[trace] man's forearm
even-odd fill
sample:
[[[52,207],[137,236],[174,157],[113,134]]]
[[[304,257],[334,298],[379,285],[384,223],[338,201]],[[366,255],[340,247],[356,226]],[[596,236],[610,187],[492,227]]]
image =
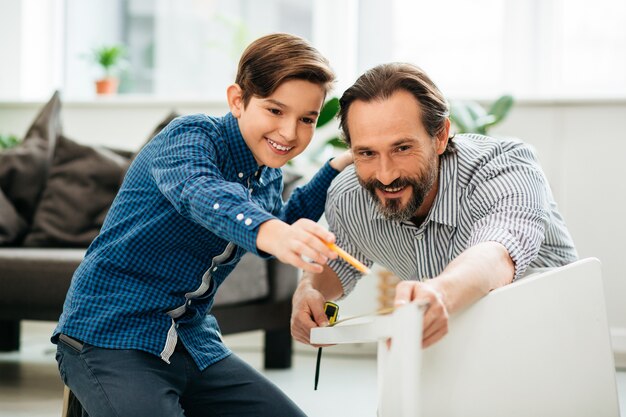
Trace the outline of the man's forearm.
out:
[[[451,315],[475,302],[494,289],[510,283],[514,276],[514,265],[505,247],[496,242],[484,242],[466,250],[451,262],[440,275],[430,281],[432,285],[439,289],[443,295],[446,308]]]

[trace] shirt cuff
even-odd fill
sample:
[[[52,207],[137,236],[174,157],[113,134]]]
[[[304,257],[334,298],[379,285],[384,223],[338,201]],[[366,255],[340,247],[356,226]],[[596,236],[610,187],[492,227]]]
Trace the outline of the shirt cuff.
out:
[[[530,262],[529,258],[525,256],[525,252],[522,245],[516,237],[506,230],[495,228],[486,228],[480,230],[471,237],[470,246],[473,246],[479,243],[492,241],[502,244],[507,250],[514,264],[515,272],[513,280],[520,278],[525,272]]]
[[[240,233],[234,232],[242,237],[238,243],[238,244],[249,252],[264,258],[269,258],[271,255],[258,250],[257,245],[257,239],[260,227],[265,222],[272,219],[276,219],[276,217],[260,210],[258,212],[252,213],[248,216],[243,213],[238,214],[236,218],[239,224],[235,227],[240,230]]]

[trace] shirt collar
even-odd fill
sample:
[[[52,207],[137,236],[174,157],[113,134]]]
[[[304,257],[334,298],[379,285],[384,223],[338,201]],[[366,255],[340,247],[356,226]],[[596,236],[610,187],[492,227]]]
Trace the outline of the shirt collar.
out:
[[[432,206],[427,219],[436,222],[454,227],[457,227],[457,221],[459,205],[458,198],[458,193],[457,156],[456,152],[440,158],[440,165],[439,188],[433,206]]]
[[[225,121],[227,138],[226,142],[232,156],[234,166],[236,171],[236,175],[241,179],[246,179],[253,175],[257,174],[262,167],[259,166],[252,152],[249,148],[242,135],[238,125],[237,119],[229,112],[225,117]]]
[[[440,169],[438,191],[433,204],[424,223],[433,221],[454,227],[457,227],[458,200],[457,179],[457,156],[455,152],[450,155],[440,158]],[[378,204],[369,193],[365,191],[372,202],[371,209],[371,218],[374,220],[383,220],[388,221],[378,208]]]

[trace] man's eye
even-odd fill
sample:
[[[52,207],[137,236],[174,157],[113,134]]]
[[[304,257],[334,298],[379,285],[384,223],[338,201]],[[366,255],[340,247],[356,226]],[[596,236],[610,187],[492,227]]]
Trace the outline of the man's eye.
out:
[[[304,118],[300,119],[306,124],[314,124],[315,122],[315,120],[310,118]]]
[[[403,146],[399,146],[397,149],[398,152],[402,152],[406,151],[410,149],[410,146],[405,145]]]
[[[373,154],[373,152],[369,151],[360,151],[359,153],[358,151],[358,155],[362,157],[371,157]]]

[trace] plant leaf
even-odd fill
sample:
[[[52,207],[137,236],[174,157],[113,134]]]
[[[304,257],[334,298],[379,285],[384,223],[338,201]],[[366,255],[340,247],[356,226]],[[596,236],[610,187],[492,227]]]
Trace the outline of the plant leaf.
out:
[[[502,95],[496,102],[495,101],[488,112],[495,117],[494,121],[490,124],[491,126],[496,124],[503,120],[507,115],[513,106],[514,100],[511,95]]]
[[[478,103],[474,101],[467,101],[465,103],[469,113],[471,114],[472,118],[476,121],[484,117],[488,114],[486,110]]]
[[[492,126],[495,122],[495,116],[491,114],[487,114],[477,119],[476,123],[477,131],[476,133],[486,134],[486,128]]]
[[[465,102],[459,101],[452,101],[450,107],[450,118],[457,128],[458,133],[470,133],[475,131],[475,123],[473,118],[471,114],[468,110]]]
[[[336,116],[339,111],[339,100],[337,97],[333,97],[326,102],[323,106],[320,112],[317,122],[316,127],[321,127],[325,125],[329,122]]]
[[[325,142],[326,144],[339,149],[344,149],[344,150],[348,148],[347,144],[340,138],[336,136],[329,139]]]

